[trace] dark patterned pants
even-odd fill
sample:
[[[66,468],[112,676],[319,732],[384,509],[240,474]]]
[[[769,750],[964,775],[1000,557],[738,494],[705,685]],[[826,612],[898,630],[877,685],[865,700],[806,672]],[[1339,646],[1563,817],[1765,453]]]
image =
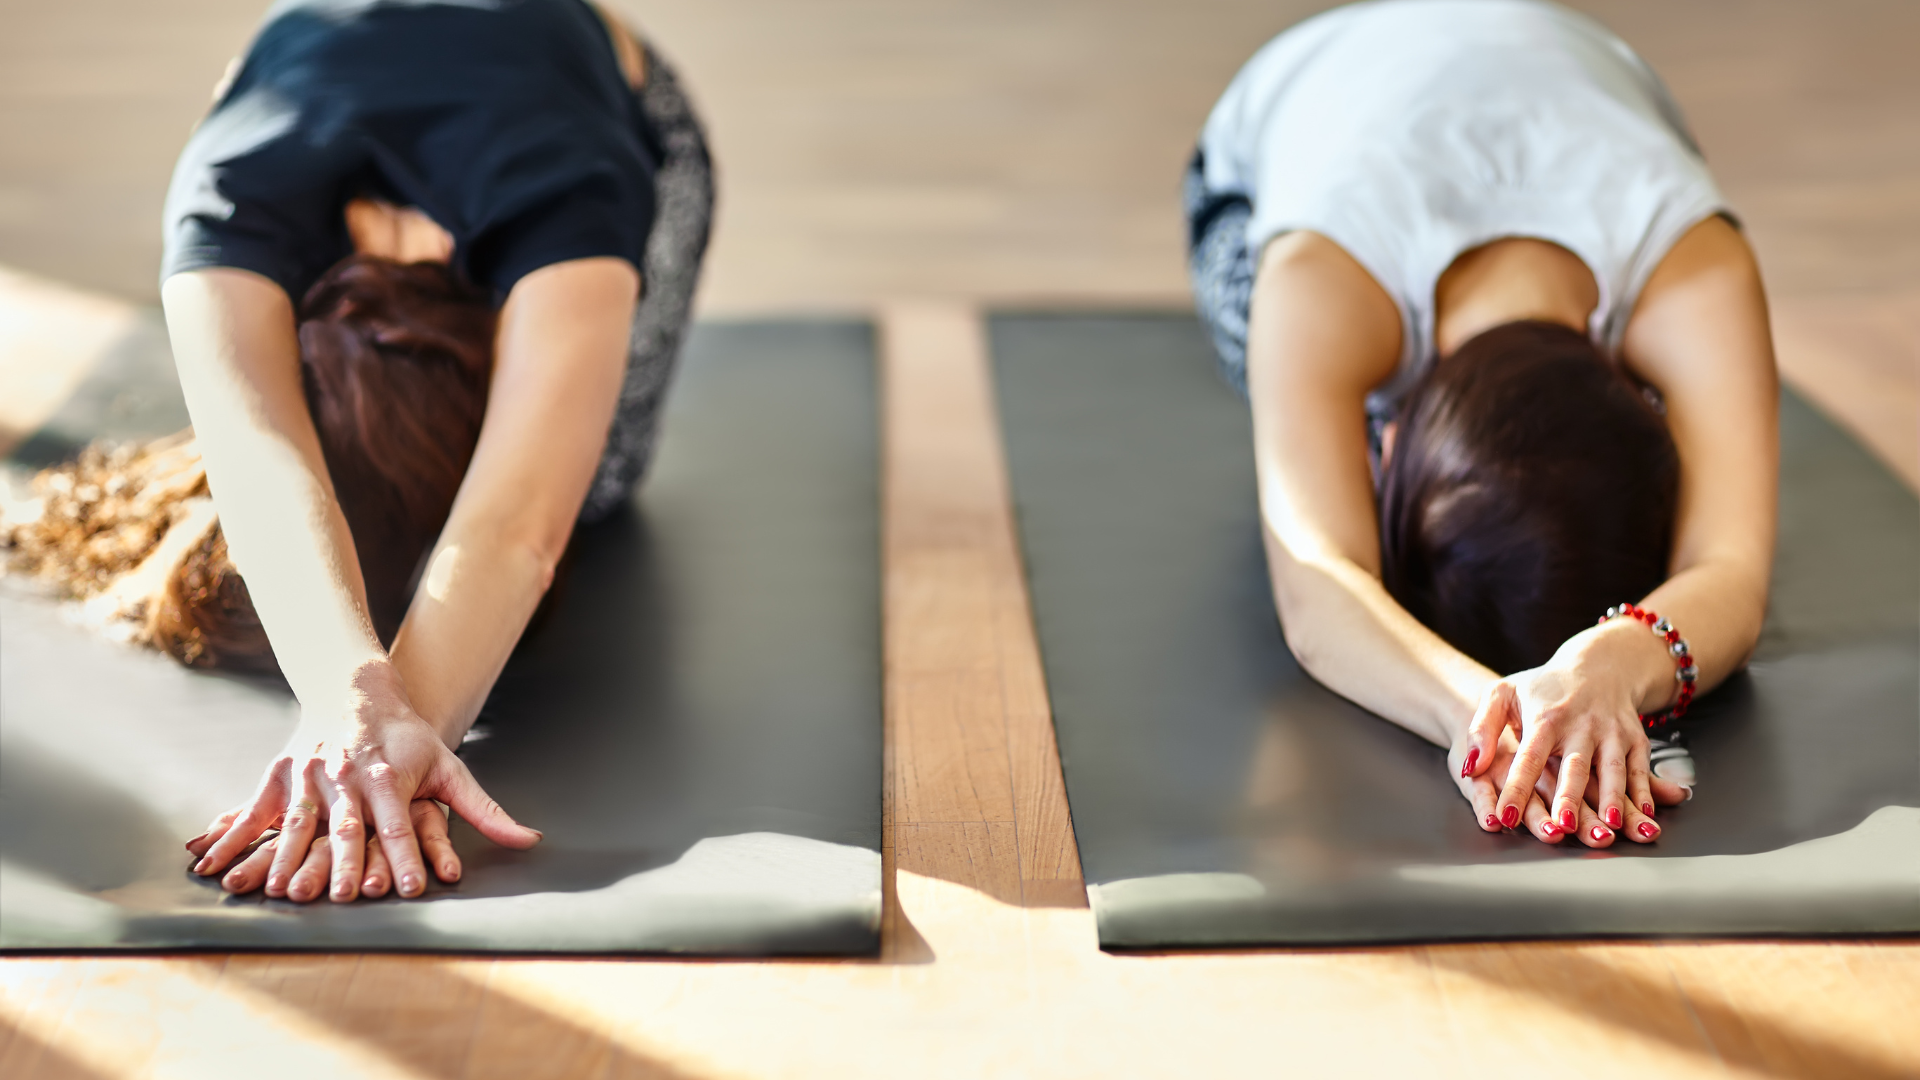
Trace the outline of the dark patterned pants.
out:
[[[1197,150],[1183,179],[1183,203],[1189,230],[1189,272],[1198,317],[1212,340],[1222,377],[1244,397],[1246,393],[1247,337],[1248,317],[1256,267],[1245,241],[1245,228],[1253,209],[1245,195],[1209,191],[1204,184],[1203,158]]]
[[[603,455],[579,518],[587,523],[603,519],[626,500],[643,476],[652,456],[662,405],[690,322],[692,302],[709,233],[714,201],[713,171],[702,128],[672,69],[650,47],[645,46],[646,81],[638,92],[641,107],[664,151],[655,179],[655,220],[648,239],[641,271],[643,289],[631,329],[628,367]]]

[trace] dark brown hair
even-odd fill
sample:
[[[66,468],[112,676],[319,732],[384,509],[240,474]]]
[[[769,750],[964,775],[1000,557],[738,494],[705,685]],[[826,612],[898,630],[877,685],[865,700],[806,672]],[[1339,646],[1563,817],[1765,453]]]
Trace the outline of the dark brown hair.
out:
[[[300,306],[298,331],[304,387],[327,467],[351,533],[367,589],[370,614],[382,642],[390,644],[405,614],[419,564],[443,527],[476,445],[486,405],[495,319],[486,295],[441,265],[356,256],[338,263],[309,290]],[[241,578],[227,557],[224,539],[217,526],[174,572],[149,619],[155,645],[188,665],[270,670],[274,665],[272,652]]]
[[[1380,492],[1381,566],[1387,590],[1404,608],[1458,649],[1503,675],[1536,666],[1611,605],[1639,599],[1665,579],[1673,534],[1679,471],[1677,451],[1663,419],[1642,391],[1582,333],[1556,324],[1523,320],[1489,329],[1431,368],[1400,405],[1393,451],[1383,467]]]

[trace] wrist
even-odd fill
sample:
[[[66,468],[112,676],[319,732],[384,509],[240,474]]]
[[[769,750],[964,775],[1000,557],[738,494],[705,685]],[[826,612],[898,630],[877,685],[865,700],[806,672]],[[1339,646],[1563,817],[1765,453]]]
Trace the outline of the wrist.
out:
[[[319,686],[303,688],[297,694],[303,715],[357,725],[375,723],[394,712],[396,706],[403,711],[412,711],[404,682],[390,660],[382,655],[363,658],[346,666]]]
[[[1607,679],[1621,683],[1635,711],[1644,714],[1658,711],[1671,704],[1674,696],[1674,664],[1665,641],[1635,619],[1616,618],[1592,627],[1571,639],[1562,650],[1574,666],[1590,673],[1605,673]]]

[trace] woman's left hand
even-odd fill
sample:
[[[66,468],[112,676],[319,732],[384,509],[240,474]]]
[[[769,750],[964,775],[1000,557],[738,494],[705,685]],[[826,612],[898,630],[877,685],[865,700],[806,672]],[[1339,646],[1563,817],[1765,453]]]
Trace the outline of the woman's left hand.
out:
[[[1537,783],[1556,759],[1554,793],[1548,810],[1563,831],[1584,830],[1580,806],[1589,800],[1603,825],[1637,840],[1648,839],[1637,826],[1654,815],[1655,806],[1679,803],[1686,795],[1680,787],[1651,775],[1648,740],[1636,705],[1644,673],[1637,668],[1638,655],[1620,656],[1619,645],[1638,645],[1617,635],[1579,634],[1543,666],[1511,675],[1492,684],[1480,702],[1468,731],[1466,754],[1480,753],[1468,776],[1479,775],[1491,762],[1502,734],[1510,729],[1519,735],[1519,748],[1502,788],[1495,813],[1504,817],[1523,813]]]

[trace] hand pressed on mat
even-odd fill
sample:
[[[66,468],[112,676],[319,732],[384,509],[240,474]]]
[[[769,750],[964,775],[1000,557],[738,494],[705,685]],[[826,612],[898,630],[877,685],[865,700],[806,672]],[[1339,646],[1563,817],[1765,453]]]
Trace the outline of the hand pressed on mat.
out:
[[[542,834],[518,824],[486,794],[438,734],[412,707],[398,676],[387,664],[368,664],[357,675],[344,717],[306,712],[284,751],[269,765],[259,788],[249,802],[224,815],[186,846],[199,858],[193,871],[204,876],[220,873],[273,827],[281,832],[248,855],[222,882],[230,892],[243,893],[264,886],[267,896],[305,902],[326,894],[336,901],[350,901],[365,891],[381,896],[391,885],[404,897],[418,896],[427,886],[423,849],[443,882],[459,878],[459,862],[446,838],[446,819],[432,807],[442,801],[491,840],[522,850],[538,842]]]
[[[1671,669],[1646,635],[1631,632],[1637,628],[1623,623],[1597,627],[1571,638],[1547,664],[1495,681],[1483,695],[1470,725],[1456,749],[1465,778],[1478,779],[1498,762],[1503,765],[1498,802],[1491,812],[1500,820],[1525,811],[1527,800],[1542,796],[1558,829],[1590,838],[1595,823],[1644,843],[1659,835],[1641,828],[1659,805],[1674,805],[1686,799],[1685,789],[1650,772],[1648,739],[1638,708],[1646,684]],[[1489,751],[1518,735],[1518,750],[1510,755]]]
[[[410,817],[423,854],[440,881],[450,884],[458,880],[462,869],[448,837],[446,808],[432,800],[424,799],[413,802]],[[316,836],[309,842],[307,855],[282,891],[287,898],[302,902],[318,898],[327,889],[333,866],[332,844],[326,836]],[[277,832],[264,840],[223,876],[222,887],[231,894],[245,894],[262,886],[277,855],[280,837]],[[392,889],[395,877],[379,837],[369,837],[358,893],[369,898],[382,898]],[[213,845],[212,832],[187,845],[198,857]],[[236,810],[222,816],[222,822],[230,822],[242,811]]]
[[[1505,828],[1522,828],[1544,843],[1557,844],[1571,836],[1589,848],[1606,848],[1621,834],[1638,843],[1651,843],[1662,832],[1653,818],[1630,806],[1616,819],[1609,820],[1594,808],[1601,803],[1598,775],[1590,773],[1584,789],[1570,806],[1561,804],[1558,795],[1562,779],[1558,759],[1549,759],[1523,805],[1508,802],[1504,795],[1511,782],[1520,744],[1512,729],[1498,730],[1490,763],[1482,764],[1476,756],[1477,772],[1469,773],[1464,766],[1464,756],[1476,752],[1467,738],[1457,742],[1450,756],[1456,782],[1472,806],[1483,831],[1498,832]],[[1558,813],[1549,813],[1549,804],[1556,806]]]

